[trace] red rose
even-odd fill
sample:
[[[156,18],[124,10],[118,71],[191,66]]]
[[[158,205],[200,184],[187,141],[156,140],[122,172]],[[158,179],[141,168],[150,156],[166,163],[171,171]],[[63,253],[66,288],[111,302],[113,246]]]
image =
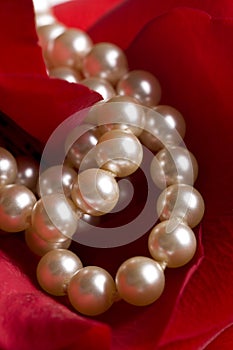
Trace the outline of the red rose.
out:
[[[195,231],[199,239],[199,247],[195,257],[186,267],[167,271],[165,292],[159,300],[149,307],[137,308],[122,302],[116,303],[106,314],[94,319],[83,317],[74,312],[65,299],[52,298],[41,291],[37,284],[35,274],[37,259],[29,252],[22,237],[15,235],[0,238],[0,349],[5,350],[47,349],[51,350],[74,349],[150,350],[155,349],[195,350],[199,349],[218,350],[230,350],[233,346],[233,253],[233,195],[232,133],[233,49],[232,41],[233,29],[233,6],[231,0],[203,1],[199,0],[153,1],[134,0],[122,1],[105,0],[98,2],[77,0],[56,6],[55,15],[68,26],[74,26],[87,30],[95,42],[106,41],[115,43],[125,49],[129,60],[130,68],[147,69],[159,77],[162,87],[162,103],[174,106],[183,113],[187,124],[186,144],[198,159],[200,170],[196,186],[203,196],[206,204],[206,213],[200,226]],[[31,0],[2,0],[0,4],[0,108],[32,135],[45,142],[52,131],[60,122],[75,111],[92,104],[99,99],[98,95],[81,86],[47,78],[40,50],[37,44]],[[110,269],[119,263],[119,251],[122,256],[143,254],[145,248],[144,239],[120,250],[100,251],[85,247],[82,253],[93,264],[97,264]]]

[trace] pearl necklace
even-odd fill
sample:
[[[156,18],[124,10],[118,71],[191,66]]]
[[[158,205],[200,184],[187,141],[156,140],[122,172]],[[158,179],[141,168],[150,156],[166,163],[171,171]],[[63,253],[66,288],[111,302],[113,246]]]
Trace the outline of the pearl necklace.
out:
[[[38,167],[21,157],[16,160],[10,152],[0,146],[0,229],[7,232],[25,231],[25,238],[28,246],[35,254],[42,256],[37,268],[37,278],[40,285],[46,292],[56,296],[67,295],[72,306],[80,313],[91,316],[103,313],[117,300],[122,299],[131,304],[140,306],[149,305],[159,298],[165,286],[164,268],[182,266],[191,260],[196,250],[196,238],[191,228],[199,224],[204,214],[204,202],[199,192],[192,187],[197,176],[198,168],[196,159],[181,143],[185,133],[185,123],[181,114],[175,109],[169,106],[158,105],[161,95],[160,83],[151,73],[139,70],[129,71],[126,57],[120,48],[110,43],[99,43],[94,45],[86,33],[75,29],[69,29],[57,22],[50,12],[36,14],[37,28],[39,40],[50,76],[60,78],[72,82],[79,82],[100,93],[104,100],[90,108],[80,128],[79,138],[69,134],[65,145],[67,156],[64,165],[50,167],[41,173],[38,180]],[[116,274],[115,281],[107,271],[97,266],[83,266],[77,255],[68,250],[73,236],[83,215],[101,216],[112,211],[118,202],[120,194],[117,178],[123,178],[132,174],[140,167],[143,157],[143,145],[156,154],[151,163],[151,176],[156,186],[162,190],[157,202],[157,211],[161,222],[153,227],[148,237],[148,246],[151,257],[138,256],[132,257],[122,263]],[[36,199],[35,191],[40,198]]]

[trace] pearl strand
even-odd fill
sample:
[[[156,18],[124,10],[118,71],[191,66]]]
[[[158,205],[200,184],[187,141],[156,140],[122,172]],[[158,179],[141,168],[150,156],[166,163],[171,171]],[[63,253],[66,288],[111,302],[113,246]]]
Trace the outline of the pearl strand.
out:
[[[65,196],[57,192],[60,179],[56,179],[57,169],[53,166],[40,175],[37,191],[41,199],[37,200],[32,191],[23,185],[17,174],[17,166],[14,158],[6,149],[0,148],[0,229],[9,232],[26,230],[25,237],[29,248],[42,257],[38,265],[37,272],[38,282],[44,290],[53,295],[67,295],[74,308],[81,313],[92,316],[105,312],[119,297],[132,304],[141,306],[153,303],[162,294],[165,284],[164,271],[165,267],[179,267],[191,260],[196,250],[196,240],[192,229],[201,221],[204,211],[204,203],[200,193],[191,186],[197,177],[197,163],[195,157],[187,150],[179,146],[178,131],[183,138],[185,131],[185,124],[180,112],[169,106],[159,106],[161,91],[158,81],[151,73],[143,71],[127,71],[127,62],[123,52],[113,44],[102,43],[92,46],[91,39],[82,31],[67,29],[55,21],[51,23],[37,28],[44,56],[48,63],[50,72],[56,70],[56,76],[69,80],[64,72],[69,72],[77,81],[83,76],[87,77],[82,82],[87,85],[87,79],[94,79],[98,88],[103,83],[111,88],[105,90],[105,101],[97,104],[91,108],[85,121],[92,125],[68,150],[68,160],[74,168],[79,169],[87,153],[91,150],[97,166],[85,169],[77,174],[75,170],[66,165],[63,169],[62,180]],[[151,176],[157,187],[164,189],[158,198],[157,207],[161,222],[152,229],[148,239],[148,247],[152,258],[138,256],[130,258],[119,267],[114,281],[108,272],[97,266],[83,266],[79,258],[67,249],[77,228],[80,217],[86,214],[97,216],[105,214],[114,208],[119,198],[119,190],[116,177],[124,177],[135,172],[141,163],[143,154],[141,143],[156,153],[151,164]],[[85,50],[76,50],[75,41],[85,38]],[[111,63],[108,59],[109,54],[119,58],[117,65],[111,70]],[[100,197],[96,197],[96,184],[100,192]],[[98,61],[100,69],[92,69]],[[62,215],[59,209],[61,205],[66,215]],[[133,109],[133,113],[126,112],[129,106]],[[91,136],[95,138],[94,145],[90,142]],[[131,147],[135,150],[133,154],[128,152]],[[146,80],[147,90],[142,82]]]

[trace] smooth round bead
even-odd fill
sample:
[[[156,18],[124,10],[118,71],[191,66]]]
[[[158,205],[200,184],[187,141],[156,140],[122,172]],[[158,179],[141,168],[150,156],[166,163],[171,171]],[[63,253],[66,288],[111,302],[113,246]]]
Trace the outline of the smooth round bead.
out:
[[[56,296],[60,296],[65,295],[67,291],[67,287],[71,279],[76,272],[82,268],[82,264],[79,258],[75,254],[68,250],[64,249],[55,249],[45,254],[41,259],[38,265],[37,270],[37,278],[40,285],[45,291],[51,294]]]
[[[77,206],[85,213],[96,216],[103,215],[111,211],[115,206],[119,198],[119,188],[117,183],[115,179],[112,174],[104,170],[100,169],[87,169],[79,174],[76,182],[74,183],[73,188],[71,193],[72,199]]]
[[[143,151],[142,146],[138,139],[133,133],[120,130],[112,130],[107,132],[99,139],[99,143],[96,147],[96,160],[99,166],[104,169],[112,172],[118,177],[124,177],[129,175],[136,171],[139,167],[142,161],[143,155]]]
[[[18,156],[16,159],[18,171],[17,174],[15,181],[16,184],[20,184],[25,186],[33,191],[35,191],[39,173],[39,164],[33,158],[25,156]]]
[[[15,159],[11,153],[4,148],[0,147],[0,187],[9,184],[13,183],[15,181],[17,174],[17,164]]]
[[[54,23],[45,25],[38,28],[37,29],[37,33],[39,40],[39,44],[44,51],[46,51],[48,46],[49,41],[53,40],[60,35],[65,32],[65,26],[60,23],[56,22]]]
[[[161,221],[167,220],[171,218],[177,217],[185,222],[189,227],[195,227],[201,220],[204,214],[204,202],[202,197],[196,189],[191,186],[183,184],[176,184],[170,186],[163,191],[160,195],[157,202],[157,211]]]
[[[65,194],[65,196],[69,197],[71,193],[72,186],[77,177],[77,174],[75,170],[70,167],[66,166],[57,165],[48,168],[43,172],[40,175],[39,180],[37,186],[37,191],[39,196],[41,197],[47,195],[49,195],[55,193],[61,193]]]
[[[16,232],[24,230],[30,225],[32,208],[36,202],[36,198],[32,192],[29,189],[22,185],[12,184],[14,185],[7,185],[1,188],[0,189],[0,229],[9,232]]]
[[[65,80],[71,83],[78,83],[82,78],[80,74],[76,71],[69,67],[57,67],[49,69],[48,73],[50,77]]]
[[[141,105],[138,104],[135,99],[127,96],[115,96],[107,101],[107,103],[101,104],[96,106],[97,110],[97,117],[99,128],[103,134],[104,133],[114,129],[129,130],[137,136],[138,136],[142,133],[145,121],[145,117],[144,110]]]
[[[79,131],[79,128],[76,133],[75,130],[67,137],[66,144],[65,146],[67,150],[67,159],[72,163],[74,167],[79,168],[84,158],[90,150],[94,148],[97,145],[99,136],[100,136],[98,129],[92,127],[94,126],[86,124],[84,125],[85,129]],[[87,158],[83,161],[87,163]],[[96,162],[95,165],[96,167]]]
[[[75,211],[76,209],[74,205],[71,200],[65,198],[65,196],[59,193],[44,196],[37,202],[33,209],[32,214],[32,224],[33,228],[41,238],[47,241],[52,242],[62,242],[71,237],[76,231],[78,224],[78,220],[79,218]]]
[[[198,171],[198,165],[196,159],[191,152],[184,148],[175,146],[164,148],[158,152],[151,162],[150,172],[153,181],[159,188],[163,188],[173,184],[186,184],[193,185],[197,177]]]
[[[83,79],[80,83],[81,84],[87,86],[88,88],[93,90],[99,93],[103,98],[103,100],[107,100],[114,96],[116,94],[114,89],[110,83],[107,80],[99,78],[94,77],[90,77],[90,78]]]
[[[116,90],[119,95],[125,95],[130,96],[136,99],[144,105],[149,106],[154,106],[158,104],[161,98],[161,88],[160,84],[158,80],[154,75],[149,72],[141,70],[134,70],[129,72],[121,78],[116,87]]]
[[[182,266],[189,262],[193,257],[195,253],[196,249],[196,239],[194,234],[192,230],[185,224],[174,218],[170,220],[161,222],[153,228],[149,236],[148,242],[148,246],[150,253],[154,259],[158,261],[165,262],[168,267],[177,267]]]
[[[182,141],[182,138],[172,123],[169,122],[164,116],[153,109],[147,109],[145,121],[144,130],[139,137],[141,142],[149,149],[154,152],[156,152],[164,147],[175,145],[179,145]]]
[[[167,122],[171,129],[176,129],[176,130],[180,135],[183,139],[184,138],[186,130],[185,120],[184,119],[181,113],[176,109],[175,108],[168,105],[158,105],[153,108],[153,109],[164,117],[165,121]]]
[[[76,274],[72,278],[69,284],[67,289],[68,297],[73,307],[79,312],[86,315],[93,316],[98,315],[108,310],[113,303],[116,295],[116,289],[114,281],[111,275],[105,270],[99,267],[93,266],[87,266],[82,269]]]
[[[92,46],[92,42],[89,36],[84,32],[80,30],[76,29],[68,29],[52,41],[49,42],[48,47],[48,54],[49,58],[54,66],[74,66],[78,67],[80,64],[82,58],[91,50]]]
[[[102,78],[107,80],[114,85],[115,85],[120,78],[126,73],[128,69],[128,65],[126,57],[123,51],[119,47],[115,45],[110,43],[106,43],[102,42],[94,45],[92,49],[89,53],[84,59],[82,65],[82,69],[84,76],[88,78],[91,77],[97,77]]]
[[[123,299],[129,303],[134,305],[141,306],[149,305],[159,298],[163,291],[165,283],[164,273],[162,268],[159,263],[147,257],[137,256],[138,257],[133,257],[125,261],[119,268],[116,275],[116,286],[120,296]]]
[[[27,245],[32,252],[39,256],[43,256],[44,255],[48,252],[55,249],[68,249],[71,243],[71,239],[67,238],[65,241],[61,242],[49,242],[42,239],[32,227],[30,227],[25,230],[25,240]]]

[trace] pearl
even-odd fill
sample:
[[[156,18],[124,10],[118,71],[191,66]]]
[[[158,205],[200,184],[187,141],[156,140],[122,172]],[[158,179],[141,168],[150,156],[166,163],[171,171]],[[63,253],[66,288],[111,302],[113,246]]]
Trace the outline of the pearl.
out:
[[[202,197],[198,191],[192,187],[188,185],[182,184],[176,184],[170,186],[163,191],[160,195],[157,202],[157,211],[161,221],[167,220],[174,217],[177,217],[184,221],[187,225],[191,227],[195,227],[201,220],[204,214],[204,202]]]
[[[53,78],[57,78],[68,81],[68,82],[73,83],[78,83],[82,78],[80,73],[76,71],[71,68],[67,67],[57,67],[50,69],[48,72],[49,76]]]
[[[198,165],[196,159],[193,154],[186,149],[181,147],[174,146],[170,147],[170,146],[159,151],[152,161],[150,169],[152,179],[158,188],[163,188],[170,185],[179,183],[193,185],[197,177],[198,171]]]
[[[68,297],[73,307],[79,312],[86,315],[93,316],[98,315],[108,310],[113,303],[116,295],[116,289],[114,281],[110,274],[105,270],[99,267],[93,266],[87,266],[82,269],[76,274],[72,278],[68,286]]]
[[[38,181],[37,190],[38,194],[40,197],[51,194],[56,193],[61,193],[65,194],[65,196],[69,197],[71,193],[71,189],[73,184],[77,177],[77,174],[75,170],[67,166],[58,165],[47,168],[44,172],[41,173]]]
[[[178,132],[174,127],[173,123],[168,121],[164,116],[153,109],[148,109],[146,115],[144,129],[143,133],[139,137],[141,142],[149,149],[154,152],[156,152],[164,147],[171,145],[179,145],[182,141],[181,135]]]
[[[0,147],[0,187],[9,184],[13,183],[15,181],[17,174],[17,164],[15,159],[11,153],[9,152],[4,148]]]
[[[80,167],[82,161],[86,162],[89,167],[91,167],[91,163],[92,159],[91,158],[89,163],[87,158],[83,159],[91,149],[92,149],[97,145],[99,136],[100,136],[99,132],[97,128],[93,128],[93,125],[83,124],[82,126],[83,128],[74,129],[67,137],[65,146],[67,153],[67,158],[76,168]],[[96,166],[96,162],[93,162],[92,166]]]
[[[150,253],[154,259],[158,261],[165,262],[168,267],[177,267],[182,266],[189,262],[193,257],[195,253],[196,249],[196,239],[194,234],[192,230],[185,224],[175,218],[170,220],[161,222],[153,228],[149,236],[148,242],[148,246]]]
[[[58,193],[54,193],[49,195],[43,196],[36,204],[33,209],[32,214],[32,224],[33,228],[41,238],[47,241],[52,242],[62,242],[71,237],[76,231],[79,217],[76,213],[76,209],[72,201],[66,198],[62,194]]]
[[[161,87],[159,82],[156,77],[149,72],[141,70],[134,70],[129,72],[121,78],[116,87],[116,90],[119,95],[127,95],[132,97],[136,99],[141,103],[147,106],[154,106],[158,104],[160,100],[161,96]]]
[[[95,168],[85,170],[79,174],[76,182],[74,183],[71,194],[72,199],[77,206],[85,213],[96,216],[102,215],[107,213],[111,211],[115,206],[119,198],[119,188],[117,183],[112,174],[104,170],[100,169],[93,169]]]
[[[25,240],[27,245],[32,252],[39,256],[43,256],[44,255],[48,252],[55,249],[68,249],[71,243],[71,239],[67,238],[65,241],[61,242],[49,242],[42,239],[32,227],[30,227],[25,230]]]
[[[60,35],[65,32],[65,26],[60,23],[56,22],[54,23],[48,24],[37,28],[37,33],[39,40],[39,44],[43,50],[43,51],[47,51],[47,49],[49,41],[53,40]]]
[[[115,96],[107,101],[107,103],[102,104],[98,105],[97,110],[97,117],[99,128],[103,134],[104,133],[110,130],[117,129],[125,130],[129,130],[137,136],[141,134],[143,130],[145,120],[144,110],[141,105],[138,104],[135,99],[128,96]]]
[[[88,54],[92,47],[92,42],[89,36],[84,32],[80,30],[76,29],[69,29],[54,39],[49,42],[48,47],[48,55],[50,60],[54,66],[74,66],[79,67],[81,60],[84,56]]]
[[[128,69],[128,65],[126,57],[124,53],[120,48],[113,44],[107,43],[99,43],[94,45],[92,49],[83,60],[82,65],[82,70],[86,78],[93,77],[97,77],[102,78],[107,80],[114,85],[115,85],[120,78],[126,73]]]
[[[18,156],[16,159],[18,171],[17,174],[15,181],[16,184],[20,184],[25,186],[33,191],[35,191],[37,181],[39,173],[39,165],[33,158],[26,156]]]
[[[180,135],[183,139],[184,138],[186,130],[186,127],[184,119],[182,115],[178,110],[173,107],[166,105],[158,105],[153,108],[153,109],[164,117],[165,120],[169,125],[171,129],[176,129],[176,130]]]
[[[7,185],[4,187],[0,188],[0,229],[9,232],[16,232],[24,230],[30,225],[31,219],[30,221],[31,214],[33,207],[36,202],[36,198],[32,192],[29,189],[22,185],[12,184],[14,185]]]
[[[165,283],[165,280],[163,270],[159,263],[147,257],[137,256],[138,257],[133,257],[125,261],[119,268],[116,275],[116,286],[120,296],[126,301],[131,304],[139,306],[143,306],[148,305],[152,303],[159,298],[163,291]]]
[[[129,175],[136,171],[140,165],[142,161],[143,155],[143,151],[142,146],[138,139],[133,133],[120,130],[112,130],[105,133],[99,140],[99,142],[96,148],[96,160],[99,166],[104,169],[112,172],[118,177],[124,177]]]
[[[76,272],[82,268],[82,264],[79,258],[75,254],[68,250],[64,249],[56,249],[50,251],[43,256],[40,261],[37,268],[37,278],[40,285],[45,291],[51,294],[56,296],[60,296],[65,295],[67,291],[67,287],[72,277]]]
[[[100,78],[92,77],[91,78],[87,78],[82,80],[80,83],[83,85],[88,87],[88,88],[97,92],[101,95],[104,100],[107,100],[114,96],[116,94],[114,89],[110,83],[106,80]]]

